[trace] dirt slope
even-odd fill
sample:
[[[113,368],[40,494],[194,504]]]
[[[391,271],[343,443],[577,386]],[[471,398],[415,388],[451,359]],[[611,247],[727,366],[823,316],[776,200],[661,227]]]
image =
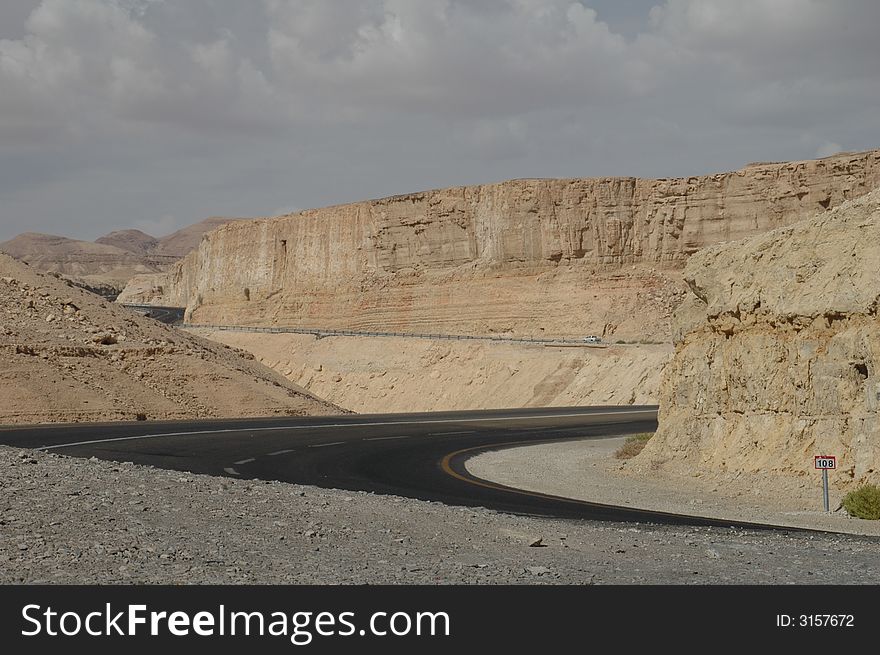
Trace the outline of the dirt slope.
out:
[[[175,330],[108,302],[50,274],[40,272],[0,253],[0,424],[41,422],[134,419],[141,413],[150,419],[243,416],[325,414],[338,412],[337,408],[314,397],[253,360],[252,356]]]
[[[258,360],[314,394],[356,412],[432,411],[516,407],[569,406],[600,404],[651,404],[656,402],[661,369],[672,353],[668,345],[613,345],[607,348],[559,347],[506,343],[439,341],[426,339],[339,337],[317,339],[311,335],[249,333],[198,330],[196,334],[252,352]]]

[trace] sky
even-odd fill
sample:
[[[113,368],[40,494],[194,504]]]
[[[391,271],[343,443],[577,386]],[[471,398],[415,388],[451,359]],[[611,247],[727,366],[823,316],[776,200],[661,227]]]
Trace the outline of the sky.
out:
[[[732,170],[753,162],[794,160],[880,147],[880,1],[862,0],[402,0],[5,0],[0,3],[0,241],[29,230],[92,239],[116,229],[137,228],[159,237],[209,216],[261,216],[427,189],[528,177],[685,176]]]

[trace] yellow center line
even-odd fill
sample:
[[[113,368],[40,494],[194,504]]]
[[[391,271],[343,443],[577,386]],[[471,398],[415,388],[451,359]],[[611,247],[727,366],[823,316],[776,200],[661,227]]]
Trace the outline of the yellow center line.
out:
[[[519,441],[500,443],[476,446],[455,451],[444,456],[440,463],[441,470],[448,475],[466,483],[494,490],[509,492],[542,499],[549,499],[577,505],[608,507],[614,507],[596,503],[536,492],[518,489],[494,483],[475,476],[467,477],[454,470],[451,466],[451,460],[461,454],[473,451],[494,449],[518,445],[534,445],[534,442],[527,444]]]

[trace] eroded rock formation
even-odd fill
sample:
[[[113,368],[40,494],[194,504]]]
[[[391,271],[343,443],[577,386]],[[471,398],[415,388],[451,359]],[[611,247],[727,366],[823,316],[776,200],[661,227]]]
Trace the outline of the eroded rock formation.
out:
[[[718,245],[691,257],[683,274],[692,292],[676,313],[677,352],[663,373],[660,430],[639,458],[642,462],[712,473],[730,471],[813,474],[813,455],[836,455],[841,469],[831,477],[840,488],[862,480],[880,481],[880,326],[880,190],[811,219],[733,244]]]
[[[880,186],[880,150],[802,162],[753,165],[732,173],[677,179],[606,178],[555,180],[517,180],[495,184],[432,191],[301,212],[293,215],[226,225],[208,234],[197,249],[162,277],[145,286],[141,279],[138,300],[188,306],[188,318],[195,323],[280,324],[438,332],[508,332],[531,334],[599,333],[608,336],[663,338],[669,335],[666,318],[682,290],[662,275],[663,269],[679,269],[693,252],[706,246],[787,225]]]

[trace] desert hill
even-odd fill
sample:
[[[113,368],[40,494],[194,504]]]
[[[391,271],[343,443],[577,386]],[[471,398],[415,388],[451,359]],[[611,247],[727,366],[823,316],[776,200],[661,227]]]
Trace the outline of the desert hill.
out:
[[[320,414],[336,413],[339,409],[314,397],[241,352],[167,327],[83,290],[52,274],[40,272],[6,255],[0,254],[0,413],[0,424],[98,420],[133,420],[140,415],[149,419]]]
[[[54,235],[26,232],[0,244],[0,251],[19,259],[42,271],[59,273],[94,289],[106,287],[109,294],[115,296],[134,276],[161,272],[198,245],[205,233],[225,223],[241,219],[212,217],[161,238],[156,238],[141,231],[132,229],[112,232],[92,242]]]
[[[133,229],[114,231],[95,240],[95,243],[113,246],[129,252],[142,254],[146,254],[154,251],[159,244],[159,240],[139,230]]]
[[[122,287],[135,275],[160,272],[175,262],[175,257],[161,256],[149,256],[121,248],[115,244],[84,241],[61,236],[27,232],[0,244],[0,251],[45,272],[58,273],[90,287],[107,287],[111,292]]]
[[[197,223],[190,225],[164,237],[158,239],[157,253],[178,258],[186,255],[197,247],[205,234],[221,226],[234,221],[245,221],[249,219],[221,217],[210,217]]]

